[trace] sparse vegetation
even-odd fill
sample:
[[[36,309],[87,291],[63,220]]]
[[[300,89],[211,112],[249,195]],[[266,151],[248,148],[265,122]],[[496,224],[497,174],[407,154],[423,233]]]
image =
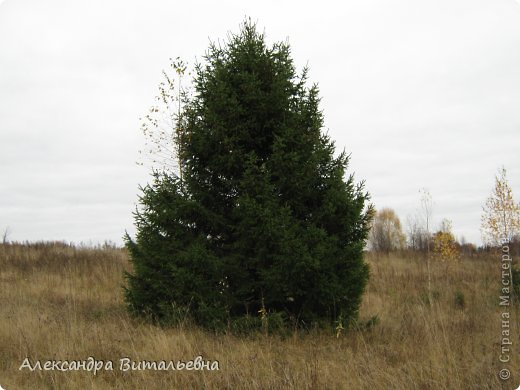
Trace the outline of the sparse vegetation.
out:
[[[216,335],[187,324],[164,328],[130,317],[125,308],[122,290],[122,271],[131,268],[126,251],[108,246],[104,249],[77,248],[61,244],[43,244],[31,245],[9,244],[0,246],[0,384],[7,389],[182,389],[186,388],[227,389],[488,389],[502,388],[497,375],[500,331],[500,308],[498,304],[500,281],[499,260],[484,253],[469,259],[463,258],[446,272],[441,262],[431,262],[431,276],[434,290],[432,306],[425,302],[427,273],[425,261],[411,253],[374,259],[369,255],[371,278],[361,306],[358,326],[344,329],[337,338],[335,330],[294,331],[284,335],[266,335],[260,331],[246,337],[229,333]],[[70,372],[18,370],[25,356],[35,360],[96,358],[117,361],[124,356],[135,360],[190,359],[200,354],[205,358],[220,360],[220,371],[135,372],[101,371],[94,375],[87,371]],[[512,373],[511,384],[519,384],[520,360],[514,355],[509,367]],[[519,323],[520,307],[511,307],[512,323]],[[512,331],[513,347],[520,345],[519,331]]]

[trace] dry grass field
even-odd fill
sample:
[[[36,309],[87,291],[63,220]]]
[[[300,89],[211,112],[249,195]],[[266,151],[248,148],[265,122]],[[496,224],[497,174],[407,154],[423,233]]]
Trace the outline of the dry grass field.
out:
[[[0,245],[0,385],[7,390],[21,389],[382,389],[515,389],[520,383],[520,355],[519,308],[510,308],[513,345],[510,364],[499,363],[501,328],[499,299],[500,277],[500,258],[465,259],[451,266],[441,263],[432,263],[432,305],[427,300],[427,272],[424,260],[403,256],[368,258],[371,268],[371,280],[360,311],[360,327],[346,331],[337,339],[334,330],[295,333],[287,337],[259,335],[240,337],[229,334],[217,335],[187,326],[171,329],[163,329],[129,317],[122,298],[123,270],[129,267],[126,251],[118,249],[81,249],[58,244]],[[123,371],[119,369],[119,358],[128,357],[134,361],[189,360],[199,355],[206,359],[219,361],[220,370],[176,371]],[[114,360],[114,371],[67,371],[18,369],[27,356],[33,362],[54,360],[86,360],[90,355],[98,360]],[[512,370],[511,380],[503,382],[496,375],[503,366]],[[369,326],[375,315],[379,319]]]

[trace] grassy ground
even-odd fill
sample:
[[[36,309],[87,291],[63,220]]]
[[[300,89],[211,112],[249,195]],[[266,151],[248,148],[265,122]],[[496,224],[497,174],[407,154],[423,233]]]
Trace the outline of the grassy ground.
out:
[[[258,335],[246,338],[229,335],[216,335],[192,328],[160,329],[127,316],[122,298],[122,270],[129,267],[126,251],[116,249],[83,249],[51,244],[27,245],[0,245],[0,384],[7,390],[20,389],[298,389],[515,389],[520,383],[520,308],[510,308],[513,344],[510,364],[499,363],[501,332],[501,309],[499,305],[500,259],[466,259],[450,266],[436,262],[432,264],[432,304],[428,304],[427,269],[423,260],[403,257],[368,258],[372,274],[359,319],[367,326],[345,332],[337,339],[333,330],[292,335],[286,338]],[[220,371],[120,371],[119,359],[127,356],[133,360],[189,360],[199,355],[206,359],[219,361]],[[86,360],[89,356],[114,362],[114,371],[100,371],[95,375],[90,371],[18,370],[24,359],[29,356],[32,365],[38,360]],[[509,368],[513,374],[509,381],[501,382],[496,375],[501,368]],[[375,325],[369,326],[374,316],[378,319]]]

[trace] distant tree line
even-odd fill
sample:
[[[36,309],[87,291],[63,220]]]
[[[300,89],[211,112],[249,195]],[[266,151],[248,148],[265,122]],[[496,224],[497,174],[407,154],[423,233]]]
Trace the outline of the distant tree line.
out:
[[[430,232],[432,202],[431,197],[427,191],[422,191],[421,206],[421,213],[407,218],[407,226],[406,235],[403,231],[399,217],[393,209],[386,207],[377,211],[373,220],[368,240],[368,249],[378,253],[388,253],[405,249],[417,252],[426,253],[431,251],[437,257],[443,260],[450,259],[457,259],[461,256],[470,257],[480,253],[489,253],[504,243],[508,244],[512,253],[520,253],[520,205],[515,202],[512,190],[508,182],[505,168],[501,168],[495,179],[495,185],[490,196],[485,203],[481,220],[481,229],[483,245],[479,247],[469,242],[462,236],[457,240],[452,231],[452,222],[444,218],[434,232]]]

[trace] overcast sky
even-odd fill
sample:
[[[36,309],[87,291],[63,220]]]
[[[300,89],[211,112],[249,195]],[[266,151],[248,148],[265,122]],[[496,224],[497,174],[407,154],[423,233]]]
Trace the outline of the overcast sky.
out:
[[[365,182],[376,208],[393,207],[404,222],[419,209],[419,188],[428,187],[434,201],[434,225],[444,218],[452,219],[455,235],[480,244],[480,209],[492,190],[496,170],[504,164],[518,202],[520,195],[520,4],[514,0],[372,0],[335,2],[273,1],[252,2],[240,1],[62,1],[0,0],[0,232],[9,227],[11,240],[64,240],[70,242],[99,243],[108,240],[121,243],[125,229],[134,234],[132,211],[137,203],[138,185],[148,182],[148,170],[135,164],[144,142],[138,121],[152,103],[169,58],[179,56],[192,64],[205,53],[210,40],[224,39],[229,31],[237,32],[244,17],[251,17],[265,33],[269,42],[289,39],[297,69],[309,64],[311,81],[320,85],[326,127],[339,148],[351,153],[350,171]]]

